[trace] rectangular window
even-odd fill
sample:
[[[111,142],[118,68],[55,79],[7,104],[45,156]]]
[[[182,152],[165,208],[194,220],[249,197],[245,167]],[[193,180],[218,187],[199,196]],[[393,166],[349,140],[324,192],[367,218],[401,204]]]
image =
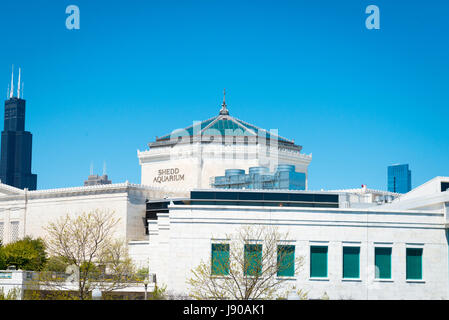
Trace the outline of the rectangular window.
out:
[[[211,267],[211,274],[214,275],[228,275],[229,273],[229,244],[212,244]]]
[[[343,278],[359,278],[360,276],[360,247],[343,247]]]
[[[262,271],[262,244],[245,244],[244,249],[244,271],[245,275],[255,276],[256,275],[260,275]]]
[[[375,248],[375,275],[376,279],[391,279],[391,260],[392,248],[386,248],[379,247]]]
[[[326,246],[311,246],[310,263],[310,277],[327,277],[327,261],[328,247]]]
[[[279,245],[277,249],[277,263],[278,267],[277,276],[286,277],[293,277],[295,272],[295,245]]]
[[[421,248],[406,248],[406,279],[409,280],[422,280],[422,257],[423,249]]]

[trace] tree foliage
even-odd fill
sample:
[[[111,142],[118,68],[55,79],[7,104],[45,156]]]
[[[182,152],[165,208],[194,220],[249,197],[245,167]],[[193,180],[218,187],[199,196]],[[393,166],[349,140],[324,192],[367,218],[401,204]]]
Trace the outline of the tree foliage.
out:
[[[149,269],[148,267],[144,267],[137,270],[136,275],[137,279],[143,281],[148,278],[149,274]]]
[[[52,256],[50,257],[49,257],[43,269],[44,271],[57,272],[61,273],[65,272],[65,271],[69,265],[69,264],[68,260],[64,257],[56,256]]]
[[[40,239],[33,239],[30,237],[24,237],[26,238],[8,244],[4,246],[0,247],[0,269],[6,269],[8,266],[15,265],[17,269],[32,271],[39,271],[43,269],[47,259],[44,240]]]
[[[115,219],[113,212],[108,212],[97,210],[91,212],[83,213],[75,217],[67,215],[49,224],[46,229],[47,233],[46,243],[52,262],[48,269],[58,269],[67,266],[73,273],[72,282],[63,277],[59,278],[52,273],[41,273],[39,282],[49,288],[54,287],[66,290],[76,285],[78,295],[81,300],[89,299],[91,291],[96,287],[105,292],[127,287],[134,276],[135,268],[129,256],[126,242],[114,238],[114,230],[120,219]]]
[[[292,270],[295,277],[303,264],[303,257],[297,257],[285,264],[287,251],[279,250],[280,245],[288,243],[288,234],[279,233],[277,227],[267,226],[243,226],[234,234],[226,236],[226,240],[219,241],[230,254],[219,255],[209,262],[202,261],[192,272],[193,276],[187,282],[190,286],[190,296],[196,299],[234,299],[238,300],[261,299],[274,299],[279,295],[287,278],[280,275],[287,269]]]

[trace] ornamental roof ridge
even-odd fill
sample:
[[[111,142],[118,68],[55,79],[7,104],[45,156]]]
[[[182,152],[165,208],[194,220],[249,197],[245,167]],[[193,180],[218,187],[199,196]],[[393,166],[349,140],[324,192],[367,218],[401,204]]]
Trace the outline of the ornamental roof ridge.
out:
[[[84,192],[105,190],[124,189],[130,187],[139,189],[152,190],[158,191],[162,189],[160,187],[156,187],[145,185],[131,183],[127,181],[122,183],[108,184],[101,185],[83,186],[72,187],[62,188],[58,188],[38,190],[29,191],[30,195],[47,194],[63,193],[70,192]]]

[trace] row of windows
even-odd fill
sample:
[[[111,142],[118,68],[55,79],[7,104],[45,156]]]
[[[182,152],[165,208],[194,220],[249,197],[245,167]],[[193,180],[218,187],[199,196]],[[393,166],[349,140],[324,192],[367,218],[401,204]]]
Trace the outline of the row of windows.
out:
[[[391,261],[392,251],[392,247],[376,247],[374,250],[375,279],[391,279],[392,271],[392,265]],[[328,251],[328,246],[311,246],[310,273],[310,277],[328,277],[327,265],[328,263],[327,255]],[[360,278],[360,247],[351,247],[343,247],[343,278]],[[422,280],[422,260],[423,248],[406,248],[406,280]]]
[[[244,273],[249,276],[260,275],[262,271],[262,244],[246,244],[244,247],[244,261],[243,263]],[[229,275],[229,244],[212,244],[211,271],[212,275]],[[291,245],[279,245],[277,248],[277,268],[278,266],[277,275],[280,276],[294,276],[295,264],[295,247]]]
[[[247,191],[243,192],[225,191],[221,192],[209,191],[191,191],[191,200],[225,200],[258,201],[285,201],[296,202],[294,201],[303,202],[329,202],[338,203],[339,199],[337,194],[325,194],[303,193],[260,192],[249,192]]]
[[[310,278],[324,278],[328,277],[328,246],[310,246]],[[354,246],[343,246],[343,273],[342,275],[344,279],[356,279],[360,278],[360,247]],[[277,249],[277,256],[278,276],[293,277],[295,272],[295,246],[291,245],[279,245]],[[212,275],[229,275],[229,244],[212,244],[211,271]],[[262,261],[262,244],[246,244],[244,247],[244,271],[246,275],[255,275],[261,273]],[[392,247],[376,247],[374,252],[375,256],[375,279],[391,279],[392,269],[391,259]],[[406,248],[406,280],[422,280],[422,260],[423,248]]]

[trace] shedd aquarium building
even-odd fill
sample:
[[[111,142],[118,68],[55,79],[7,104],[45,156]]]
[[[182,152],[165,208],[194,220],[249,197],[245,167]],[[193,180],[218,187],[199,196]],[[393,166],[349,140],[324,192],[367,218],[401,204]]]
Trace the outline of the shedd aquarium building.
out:
[[[277,276],[283,279],[284,290],[294,287],[308,291],[308,298],[315,299],[326,295],[331,299],[449,299],[448,231],[449,221],[449,177],[436,177],[404,194],[366,188],[312,191],[308,189],[308,168],[313,156],[302,153],[302,147],[272,130],[268,131],[231,116],[224,100],[218,115],[157,138],[148,144],[149,149],[137,152],[141,170],[141,184],[124,183],[31,191],[0,184],[0,240],[7,243],[26,236],[45,237],[45,226],[54,219],[69,213],[75,215],[83,211],[99,209],[112,210],[121,221],[115,236],[126,239],[131,255],[138,267],[148,266],[158,285],[166,285],[168,291],[187,296],[192,291],[186,281],[192,277],[192,270],[202,262],[213,264],[217,256],[230,256],[226,246],[220,246],[242,226],[259,226],[276,227],[281,234],[288,234],[288,238],[279,240],[278,246],[288,246],[289,250],[286,259],[294,263],[300,256],[303,262],[298,272],[287,270]],[[266,244],[264,239],[252,239],[263,257]]]

